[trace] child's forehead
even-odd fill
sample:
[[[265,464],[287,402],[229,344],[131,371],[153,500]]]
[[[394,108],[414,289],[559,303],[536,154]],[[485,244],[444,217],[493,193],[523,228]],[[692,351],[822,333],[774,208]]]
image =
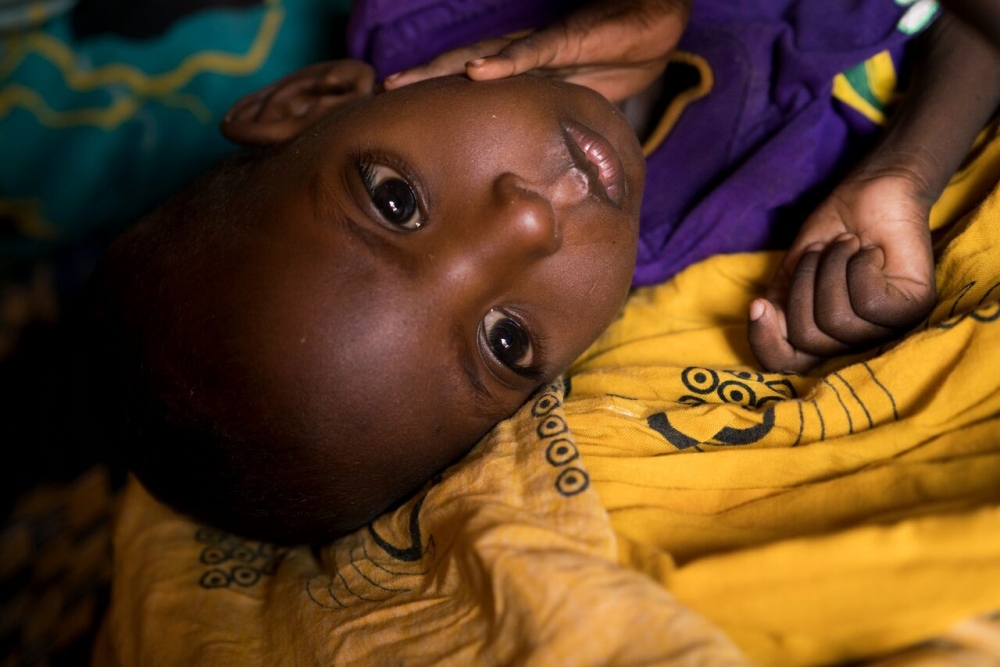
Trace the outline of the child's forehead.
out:
[[[457,117],[476,121],[504,120],[493,114],[500,112],[515,101],[520,113],[549,110],[566,101],[557,98],[557,90],[549,88],[549,82],[537,76],[527,74],[498,81],[474,82],[461,75],[450,75],[422,81],[401,88],[379,93],[358,103],[353,109],[359,121],[365,124],[390,125],[416,123],[428,125],[453,123]],[[446,144],[437,149],[447,149]]]

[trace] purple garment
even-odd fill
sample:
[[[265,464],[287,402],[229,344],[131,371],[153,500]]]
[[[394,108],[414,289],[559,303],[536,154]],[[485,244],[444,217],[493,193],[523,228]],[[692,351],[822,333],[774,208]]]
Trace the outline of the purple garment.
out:
[[[788,239],[850,157],[866,144],[877,128],[831,97],[833,76],[888,48],[897,56],[908,36],[896,28],[905,9],[891,0],[695,0],[691,20],[678,48],[706,59],[715,79],[710,94],[688,106],[668,136],[647,159],[647,184],[642,206],[640,239],[634,285],[662,282],[690,264],[717,253],[748,251],[773,246],[777,237]],[[528,2],[517,0],[357,0],[347,39],[352,56],[373,63],[380,77],[422,63],[441,52],[480,39],[547,24],[571,2]]]
[[[573,0],[394,0],[354,0],[347,34],[347,47],[351,57],[366,61],[374,66],[380,79],[402,69],[425,63],[442,52],[486,38],[497,37],[550,23],[574,4]]]
[[[666,140],[649,156],[642,214],[642,227],[634,285],[659,283],[689,265],[716,253],[748,251],[774,246],[777,240],[790,241],[801,222],[841,173],[847,161],[868,145],[877,127],[832,98],[833,77],[886,48],[898,56],[908,36],[895,28],[904,10],[891,0],[783,1],[695,0],[690,24],[678,48],[702,56],[713,70],[714,84],[709,94],[686,109]]]

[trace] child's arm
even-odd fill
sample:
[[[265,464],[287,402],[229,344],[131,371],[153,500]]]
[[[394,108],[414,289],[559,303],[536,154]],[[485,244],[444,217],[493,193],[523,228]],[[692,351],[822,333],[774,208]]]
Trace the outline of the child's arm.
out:
[[[687,23],[691,0],[595,0],[574,11],[556,23],[516,39],[490,39],[444,53],[427,64],[386,77],[384,87],[389,90],[432,77],[465,72],[473,80],[498,79],[534,70],[594,89],[613,102],[619,102],[644,90],[661,74]]]
[[[940,18],[925,37],[924,59],[915,72],[911,88],[877,148],[861,162],[805,222],[765,297],[750,304],[749,343],[761,366],[770,370],[806,371],[827,357],[875,345],[910,329],[926,316],[935,300],[934,269],[928,218],[930,209],[965,156],[976,135],[1000,103],[1000,52],[974,29],[947,14]]]
[[[944,4],[958,16],[965,20],[970,25],[976,28],[996,45],[1000,46],[1000,4],[992,0],[948,0]]]

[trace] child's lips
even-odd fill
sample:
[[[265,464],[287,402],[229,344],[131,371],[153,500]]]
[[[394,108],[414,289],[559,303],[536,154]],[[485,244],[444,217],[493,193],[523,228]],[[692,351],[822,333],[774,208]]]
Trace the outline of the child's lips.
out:
[[[621,207],[625,190],[624,171],[620,157],[611,142],[601,135],[587,127],[573,121],[565,121],[565,129],[571,141],[570,152],[578,167],[587,177],[591,190],[603,195],[617,207]],[[573,151],[573,146],[579,149]]]

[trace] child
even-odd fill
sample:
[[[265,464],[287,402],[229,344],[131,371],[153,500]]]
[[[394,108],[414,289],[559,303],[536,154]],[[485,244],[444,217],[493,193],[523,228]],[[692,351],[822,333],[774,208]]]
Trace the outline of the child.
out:
[[[763,174],[739,171],[761,155],[760,146],[810,115],[802,95],[854,62],[906,38],[895,28],[903,11],[887,0],[873,0],[866,18],[880,21],[844,50],[801,54],[811,64],[801,84],[759,112],[754,127],[715,126],[707,136],[677,135],[687,156],[693,141],[705,159],[664,162],[674,144],[666,141],[650,159],[652,198],[642,199],[644,166],[638,140],[623,116],[595,91],[554,78],[529,75],[479,82],[456,76],[427,80],[373,96],[373,70],[359,62],[322,63],[298,72],[237,105],[223,126],[227,136],[259,147],[229,160],[126,234],[109,252],[94,281],[101,365],[122,425],[123,446],[138,477],[159,499],[196,518],[247,535],[285,542],[325,540],[355,529],[409,494],[459,456],[542,385],[564,371],[614,317],[633,279],[637,243],[641,247],[637,282],[660,279],[712,251],[758,248],[767,241],[776,218],[769,209],[757,227],[730,223],[716,210],[715,227],[639,223],[640,213],[688,214],[699,207],[690,200],[730,173]],[[997,101],[984,94],[969,103],[968,84],[956,92],[914,100],[958,128],[909,165],[911,143],[928,135],[923,112],[910,114],[851,178],[827,205],[867,213],[872,190],[892,188],[912,225],[886,240],[869,226],[807,222],[789,255],[790,306],[777,294],[754,305],[751,344],[764,365],[792,367],[844,349],[808,336],[826,330],[820,305],[829,293],[849,321],[846,345],[872,341],[870,326],[854,327],[855,315],[871,316],[852,301],[856,286],[878,283],[885,253],[886,284],[895,284],[895,247],[927,249],[926,210]],[[687,32],[727,57],[741,50],[726,46],[748,15],[706,1]],[[790,202],[836,172],[844,153],[838,148],[806,179],[797,171],[776,185],[744,183],[743,212],[754,212],[755,187]],[[736,122],[726,90],[755,102],[767,99],[741,69],[717,85],[713,120]],[[875,322],[879,337],[906,325],[929,305],[925,297]],[[955,23],[939,41],[955,53],[979,44]],[[580,41],[620,25],[620,16],[599,14],[600,22],[579,29]],[[815,5],[785,3],[803,27],[815,24]],[[649,2],[630,7],[676,18],[672,3]],[[778,30],[763,46],[767,59],[792,35]],[[756,8],[759,27],[778,23],[779,10]],[[926,251],[913,262],[925,288],[931,260]],[[958,100],[964,105],[960,124],[942,113]],[[724,140],[742,147],[712,154],[710,141]],[[664,202],[674,180],[681,192],[670,211]],[[812,31],[819,43],[845,31]],[[620,42],[603,43],[605,51],[620,55]],[[405,74],[386,83],[389,89],[407,82]],[[816,310],[805,294],[817,288]],[[843,134],[817,142],[841,144]]]
[[[695,5],[702,22],[687,33],[681,47],[707,54],[714,68],[716,105],[697,109],[707,119],[687,113],[673,133],[672,142],[650,157],[650,170],[664,163],[671,178],[651,173],[650,182],[673,182],[669,189],[648,188],[635,284],[661,282],[685,265],[714,253],[764,247],[768,237],[789,222],[797,225],[828,186],[860,153],[875,126],[837,110],[825,94],[837,66],[847,68],[851,45],[855,56],[877,44],[892,49],[933,15],[935,2],[900,2],[896,36],[871,40],[893,15],[891,7],[874,3],[852,8],[808,5],[784,1],[731,4],[704,2]],[[893,117],[876,150],[864,158],[802,225],[766,298],[756,301],[750,309],[750,343],[754,354],[766,370],[806,371],[825,358],[892,339],[922,320],[934,301],[933,266],[927,220],[929,209],[965,155],[973,138],[997,106],[998,51],[968,26],[944,16],[926,40],[910,94]],[[441,55],[430,64],[388,77],[387,88],[464,69],[472,79],[486,80],[543,65],[557,71],[564,66],[568,29],[588,33],[587,17],[577,17],[522,40],[489,40]],[[579,62],[569,74],[618,101],[628,94],[607,85],[609,69],[622,81],[622,59],[636,72],[649,54],[623,45],[619,61],[604,69],[598,56],[583,75]],[[988,33],[998,21],[992,4],[965,0],[953,3]],[[713,147],[705,141],[725,127],[738,135]],[[580,51],[598,50],[601,35],[594,30]],[[608,42],[629,45],[628,41],[607,31]],[[726,44],[735,35],[745,54]],[[673,185],[680,177],[686,180],[683,189]]]
[[[643,161],[636,137],[607,101],[589,89],[535,77],[514,78],[483,85],[450,76],[342,107],[289,143],[230,161],[121,238],[96,276],[109,367],[119,370],[108,382],[126,388],[121,407],[129,425],[134,470],[151,490],[182,510],[240,532],[291,541],[340,534],[361,525],[455,459],[582,353],[618,311],[631,281],[643,179]]]

